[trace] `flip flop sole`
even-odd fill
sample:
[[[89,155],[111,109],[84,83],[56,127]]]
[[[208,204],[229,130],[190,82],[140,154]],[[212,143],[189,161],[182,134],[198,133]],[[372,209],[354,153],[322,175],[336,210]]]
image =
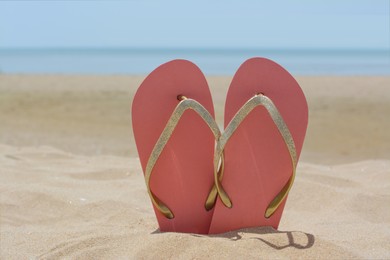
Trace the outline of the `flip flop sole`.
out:
[[[151,191],[170,208],[174,215],[174,219],[168,219],[153,205],[159,225],[161,231],[181,232],[207,234],[214,210],[206,211],[204,205],[208,194],[213,183],[213,158],[215,139],[210,129],[200,116],[190,109],[184,113],[155,165],[151,174],[150,183]],[[175,60],[162,65],[149,74],[140,86],[134,98],[132,106],[132,116],[133,130],[142,167],[144,172],[151,153],[162,132],[179,101],[176,96],[184,95],[202,104],[214,118],[214,110],[211,95],[205,77],[198,67],[189,61],[181,60]]]
[[[281,190],[292,175],[292,164],[290,156],[282,137],[267,111],[264,107],[256,107],[244,120],[225,146],[225,169],[222,183],[232,202],[232,208],[225,207],[220,200],[217,201],[209,233],[220,233],[246,227],[269,226],[278,227],[285,203],[285,200],[270,218],[265,218],[265,212],[269,204]],[[287,71],[273,61],[263,58],[252,58],[243,63],[235,74],[229,89],[225,106],[225,128],[239,109],[252,97],[258,93],[262,93],[271,99],[281,114],[291,133],[295,143],[298,159],[302,148],[308,121],[308,109],[305,97],[297,82]]]

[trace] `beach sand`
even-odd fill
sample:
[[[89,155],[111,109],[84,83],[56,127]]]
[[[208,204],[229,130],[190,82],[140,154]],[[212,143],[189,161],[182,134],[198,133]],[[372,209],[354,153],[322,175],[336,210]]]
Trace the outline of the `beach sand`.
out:
[[[169,258],[194,259],[213,258],[217,259],[248,258],[390,258],[390,77],[296,77],[306,95],[309,106],[309,126],[297,174],[296,182],[290,194],[278,231],[265,227],[247,229],[211,236],[171,233],[160,233],[146,190],[131,130],[130,109],[132,97],[144,76],[53,76],[0,75],[0,259],[52,258]],[[222,125],[224,100],[231,77],[209,77],[208,78],[215,105],[217,120]]]

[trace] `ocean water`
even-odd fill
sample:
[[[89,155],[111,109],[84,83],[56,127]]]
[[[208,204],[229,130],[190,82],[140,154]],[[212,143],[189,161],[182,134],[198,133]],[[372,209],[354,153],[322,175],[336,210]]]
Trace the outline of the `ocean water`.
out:
[[[47,74],[147,74],[159,65],[173,59],[188,59],[198,65],[206,75],[233,75],[242,62],[251,57],[265,57],[273,60],[280,64],[294,75],[390,75],[390,50],[250,50],[192,49],[41,49],[35,50],[21,49],[6,50],[2,49],[0,53],[0,73]]]

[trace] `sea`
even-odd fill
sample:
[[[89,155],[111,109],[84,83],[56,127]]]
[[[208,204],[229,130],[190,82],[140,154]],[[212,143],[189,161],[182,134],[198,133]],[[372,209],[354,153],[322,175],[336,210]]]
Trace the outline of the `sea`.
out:
[[[149,73],[159,65],[174,59],[187,59],[197,64],[205,75],[232,75],[245,60],[252,57],[263,57],[271,59],[280,64],[294,75],[390,75],[390,50],[331,50],[327,49],[311,50],[282,50],[260,49],[153,49],[131,48],[99,49],[89,48],[87,49],[0,49],[0,73],[7,74],[85,74],[108,75],[124,75],[145,74]]]

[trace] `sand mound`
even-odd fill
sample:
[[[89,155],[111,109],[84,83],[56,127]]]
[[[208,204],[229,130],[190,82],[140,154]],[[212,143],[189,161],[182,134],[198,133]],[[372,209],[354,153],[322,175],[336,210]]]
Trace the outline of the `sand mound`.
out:
[[[344,165],[328,166],[300,163],[296,183],[289,197],[279,231],[264,227],[247,229],[214,236],[204,236],[189,234],[160,233],[146,191],[138,159],[108,156],[80,156],[67,153],[49,147],[21,148],[0,144],[1,257],[5,259],[42,258],[66,257],[71,258],[99,257],[108,258],[212,258],[284,258],[288,257],[323,258],[390,258],[390,160],[366,161]]]

